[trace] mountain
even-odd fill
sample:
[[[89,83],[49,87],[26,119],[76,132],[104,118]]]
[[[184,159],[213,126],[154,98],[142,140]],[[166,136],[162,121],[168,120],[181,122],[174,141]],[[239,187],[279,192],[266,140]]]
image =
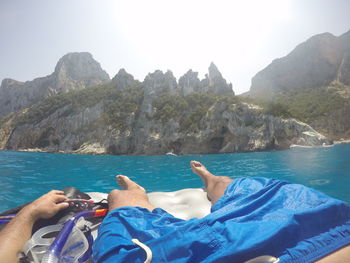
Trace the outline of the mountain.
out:
[[[317,88],[329,85],[333,82],[337,82],[344,85],[350,85],[350,31],[338,37],[328,33],[320,34],[312,37],[305,42],[297,46],[291,53],[284,57],[275,60],[264,69],[257,73],[252,79],[252,83],[249,94],[252,97],[268,99],[272,99],[277,96],[281,95],[285,92],[311,88]]]
[[[5,115],[11,112],[15,112],[28,106],[44,98],[54,95],[93,86],[105,82],[109,81],[109,76],[101,67],[97,61],[93,59],[92,55],[86,52],[80,53],[70,53],[62,57],[58,62],[53,73],[50,75],[45,77],[37,78],[31,81],[21,82],[10,79],[4,79],[1,84],[0,89],[0,117]]]
[[[350,31],[349,31],[338,37],[328,33],[320,34],[312,37],[299,45],[290,53],[286,56],[275,60],[269,65],[255,75],[252,79],[252,84],[249,92],[245,96],[251,98],[257,103],[269,104],[274,104],[274,108],[283,113],[288,113],[289,117],[293,117],[306,122],[316,129],[332,139],[337,140],[343,138],[350,139],[350,87]]]
[[[308,125],[293,119],[285,119],[268,114],[260,107],[243,101],[234,94],[231,84],[227,83],[215,65],[212,62],[204,79],[198,79],[198,73],[190,70],[180,78],[178,82],[171,71],[163,72],[158,70],[147,75],[142,83],[122,68],[111,81],[88,88],[74,90],[48,97],[20,111],[11,113],[0,120],[0,149],[27,150],[73,153],[113,154],[133,154],[137,155],[148,154],[164,154],[170,151],[179,154],[225,153],[281,149],[287,149],[293,144],[318,146],[332,143]]]

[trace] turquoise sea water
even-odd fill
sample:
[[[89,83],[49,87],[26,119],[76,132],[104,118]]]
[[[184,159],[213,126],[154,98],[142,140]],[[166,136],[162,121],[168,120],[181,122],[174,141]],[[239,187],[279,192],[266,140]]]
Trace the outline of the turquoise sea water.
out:
[[[234,178],[243,176],[250,177],[260,176],[285,180],[296,183],[300,183],[319,190],[329,195],[350,203],[350,143],[327,148],[296,148],[284,151],[245,153],[234,154],[173,156],[97,156],[39,153],[0,151],[0,212],[32,200],[52,189],[62,189],[66,186],[74,186],[85,192],[92,191],[108,192],[116,187],[114,175],[119,174],[124,174],[135,180],[149,191],[172,191],[186,188],[202,186],[199,178],[192,173],[189,164],[189,160],[197,160],[201,162],[216,175],[226,175]]]

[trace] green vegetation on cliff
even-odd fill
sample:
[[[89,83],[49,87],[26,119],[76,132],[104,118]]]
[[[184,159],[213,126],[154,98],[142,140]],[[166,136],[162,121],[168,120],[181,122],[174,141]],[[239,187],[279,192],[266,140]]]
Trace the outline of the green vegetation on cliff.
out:
[[[163,93],[153,102],[153,106],[156,110],[154,116],[157,120],[161,120],[164,123],[168,121],[170,119],[175,118],[181,116],[188,106],[188,104],[184,97],[179,96],[181,95],[167,93]]]
[[[165,93],[158,97],[153,103],[153,107],[155,107],[156,111],[155,116],[154,114],[155,119],[160,120],[164,123],[173,118],[177,118],[180,124],[180,130],[183,132],[196,132],[200,130],[201,121],[212,105],[216,102],[222,102],[228,104],[226,105],[239,102],[239,98],[233,95],[220,96],[209,93],[194,92],[184,97],[175,94]]]
[[[339,95],[334,89],[326,88],[319,88],[317,89],[307,89],[295,92],[284,93],[278,97],[273,101],[260,101],[253,99],[243,98],[232,95],[219,96],[209,93],[194,92],[184,97],[177,94],[167,93],[162,93],[154,100],[152,105],[155,110],[154,118],[164,123],[172,119],[176,119],[180,125],[180,131],[185,132],[196,132],[201,130],[201,121],[212,105],[217,102],[228,105],[238,103],[241,101],[258,104],[263,107],[263,113],[270,114],[278,117],[287,118],[292,117],[305,122],[310,123],[314,120],[340,108],[346,103],[346,99]],[[80,90],[77,90],[62,94],[50,97],[38,103],[31,106],[17,121],[18,124],[31,123],[35,124],[46,118],[55,112],[57,112],[58,117],[66,116],[80,112],[99,103],[103,103],[103,116],[102,120],[104,124],[112,126],[121,131],[125,131],[139,115],[144,93],[142,84],[137,84],[124,89],[118,89],[110,83]]]
[[[144,93],[142,84],[136,84],[127,88],[119,89],[109,83],[81,90],[77,90],[62,94],[50,97],[40,102],[33,105],[17,120],[17,124],[22,124],[29,123],[34,124],[39,122],[56,112],[58,118],[78,113],[99,103],[103,103],[103,111],[102,120],[105,125],[110,125],[122,132],[126,130],[139,115]],[[180,122],[180,130],[184,132],[195,132],[201,129],[200,124],[202,119],[208,111],[211,106],[216,102],[234,103],[238,102],[238,98],[233,95],[220,96],[209,93],[194,92],[184,97],[177,94],[165,93],[160,94],[154,101],[152,105],[155,109],[154,118],[164,123],[175,117]]]
[[[323,116],[344,106],[346,102],[346,99],[339,95],[334,89],[330,89],[326,87],[320,88],[313,88],[307,89],[297,92],[291,93],[281,97],[277,102],[283,105],[285,105],[292,117],[298,119],[307,123],[311,122],[319,117]]]
[[[27,123],[36,123],[51,115],[51,114],[60,109],[65,109],[60,112],[60,116],[65,116],[70,114],[79,112],[83,110],[96,104],[102,100],[111,96],[116,90],[109,84],[105,84],[94,87],[81,90],[75,90],[70,92],[57,95],[49,97],[42,101],[33,105],[22,115],[18,121],[18,123],[22,124]]]
[[[104,119],[107,125],[111,125],[115,128],[121,131],[125,131],[128,125],[128,119],[132,118],[134,119],[138,116],[143,95],[143,90],[141,85],[137,85],[122,89],[114,89],[114,91],[108,98],[105,102],[104,111]]]
[[[206,93],[200,93],[194,92],[196,93],[192,93],[185,97],[185,99],[188,105],[188,111],[183,114],[180,123],[180,130],[186,132],[196,132],[200,130],[200,120],[204,117],[208,110],[219,97],[212,94]]]
[[[37,123],[46,118],[57,111],[58,117],[66,116],[78,113],[103,101],[103,111],[104,109],[103,119],[106,125],[110,125],[122,131],[125,130],[128,116],[138,113],[143,94],[142,86],[138,85],[132,86],[125,89],[119,89],[109,84],[105,84],[94,87],[81,90],[77,90],[62,94],[50,97],[37,104],[32,105],[17,121],[18,124],[32,123],[33,124]]]
[[[295,118],[304,122],[309,123],[320,117],[324,116],[343,107],[346,104],[347,100],[337,93],[335,89],[324,87],[320,88],[313,88],[290,92],[280,95],[272,101],[267,101],[245,98],[242,99],[248,102],[257,104],[263,107],[265,113],[284,118]]]

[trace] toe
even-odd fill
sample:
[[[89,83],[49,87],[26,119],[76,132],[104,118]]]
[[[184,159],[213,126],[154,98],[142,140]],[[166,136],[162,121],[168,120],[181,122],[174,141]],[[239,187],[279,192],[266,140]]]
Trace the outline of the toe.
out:
[[[145,189],[133,181],[127,176],[123,175],[118,175],[117,177],[117,181],[120,186],[125,190],[143,190],[141,191],[145,192]]]
[[[129,177],[122,175],[117,175],[116,178],[117,180],[117,184],[124,189],[127,189],[128,188],[127,179]]]
[[[201,163],[197,161],[194,161],[194,160],[190,162],[191,167],[195,167],[193,168],[197,167],[200,167],[201,165]]]

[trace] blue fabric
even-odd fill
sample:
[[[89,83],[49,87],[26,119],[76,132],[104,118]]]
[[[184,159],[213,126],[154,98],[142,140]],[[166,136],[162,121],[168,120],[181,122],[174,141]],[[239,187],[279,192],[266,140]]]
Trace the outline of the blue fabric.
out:
[[[238,178],[229,185],[224,194],[212,208],[211,214],[201,219],[193,219],[186,221],[176,218],[159,208],[155,209],[151,212],[145,209],[137,207],[125,207],[114,210],[107,215],[99,229],[99,233],[94,245],[93,254],[95,262],[144,262],[147,254],[139,247],[132,243],[131,239],[136,238],[147,245],[153,252],[153,262],[242,262],[261,255],[271,255],[280,258],[281,262],[311,262],[329,253],[350,243],[350,206],[345,203],[327,196],[314,190],[301,185],[288,183],[273,179],[259,178]]]

